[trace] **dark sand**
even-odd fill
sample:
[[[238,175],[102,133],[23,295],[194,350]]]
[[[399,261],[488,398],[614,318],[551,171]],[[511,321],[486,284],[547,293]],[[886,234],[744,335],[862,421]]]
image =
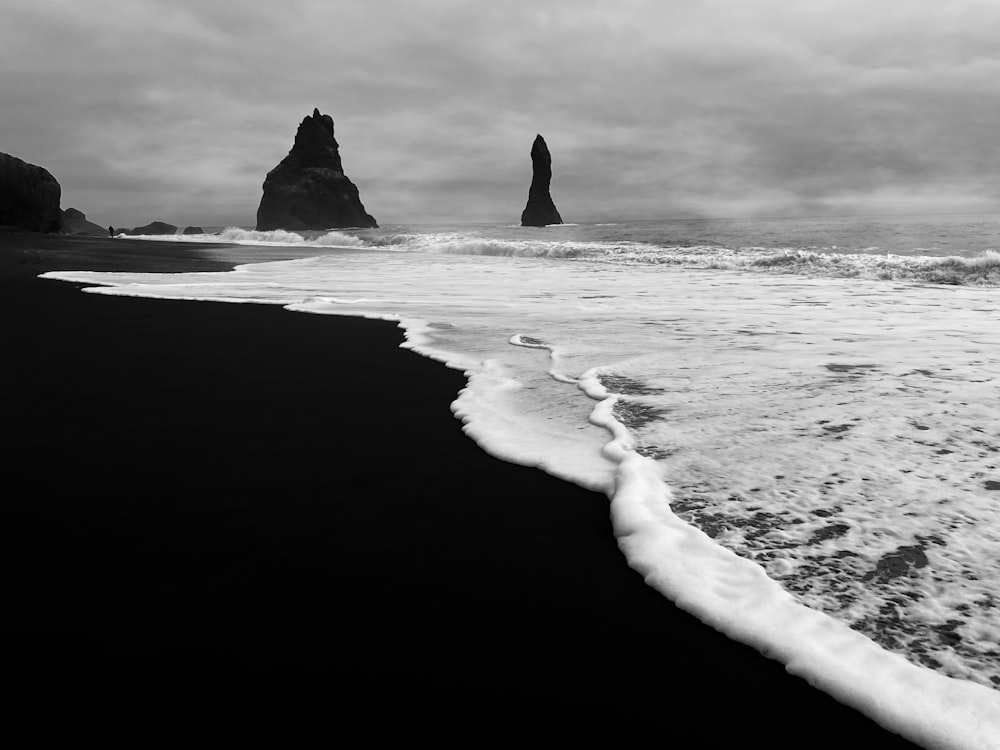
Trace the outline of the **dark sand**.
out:
[[[226,253],[260,253],[172,244],[0,232],[0,303],[3,307],[4,459],[2,513],[4,682],[16,695],[3,700],[8,717],[39,730],[142,726],[140,737],[205,721],[228,732],[249,731],[265,720],[329,726],[333,738],[346,727],[367,728],[374,737],[468,736],[477,744],[499,731],[529,732],[539,720],[569,737],[612,725],[626,745],[652,738],[682,747],[889,748],[912,746],[782,670],[781,665],[716,633],[670,604],[628,568],[613,539],[605,497],[489,457],[464,435],[448,407],[464,383],[463,375],[398,347],[403,333],[390,323],[293,313],[269,306],[147,300],[80,293],[78,285],[34,278],[46,270],[212,270],[228,268]]]

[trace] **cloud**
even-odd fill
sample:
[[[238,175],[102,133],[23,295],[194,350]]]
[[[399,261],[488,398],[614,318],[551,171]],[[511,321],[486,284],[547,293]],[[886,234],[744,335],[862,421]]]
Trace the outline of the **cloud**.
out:
[[[8,0],[0,36],[0,149],[50,169],[63,186],[64,203],[127,225],[162,219],[178,224],[253,224],[263,176],[288,152],[298,121],[317,107],[333,116],[347,174],[358,184],[366,207],[383,223],[450,220],[505,221],[520,215],[530,176],[529,147],[536,132],[544,134],[554,158],[553,194],[562,214],[575,220],[710,215],[784,215],[990,209],[1000,198],[1000,160],[992,146],[1000,81],[1000,56],[990,35],[1000,21],[1000,10],[985,2],[815,0],[801,5],[767,0],[623,0],[617,3],[543,0],[474,4],[457,1],[350,0],[244,4],[228,0],[90,0]]]

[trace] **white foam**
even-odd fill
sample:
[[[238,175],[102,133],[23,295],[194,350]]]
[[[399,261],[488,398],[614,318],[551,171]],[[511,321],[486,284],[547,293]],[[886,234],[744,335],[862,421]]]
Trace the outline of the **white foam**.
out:
[[[107,284],[99,293],[269,302],[298,310],[396,320],[408,330],[408,347],[466,372],[470,381],[452,406],[468,435],[493,454],[607,492],[620,546],[631,564],[657,589],[714,627],[784,663],[789,670],[925,747],[978,748],[1000,745],[1000,692],[987,687],[992,666],[979,650],[1000,628],[987,602],[1000,596],[1000,575],[994,574],[998,511],[983,484],[998,467],[992,456],[1000,409],[991,391],[1000,376],[1000,336],[994,322],[995,301],[990,290],[685,269],[643,263],[634,267],[573,260],[357,250],[308,260],[243,266],[234,273],[178,275],[56,273],[46,277]],[[935,625],[966,614],[960,649],[935,642],[936,668],[907,642],[895,654],[852,627],[903,591],[917,597],[915,606],[899,609],[907,627],[932,639]],[[926,549],[926,565],[882,586],[861,585],[857,571],[874,570],[881,557],[920,538]],[[805,565],[840,558],[858,566],[845,581],[820,572],[795,578]],[[839,537],[807,542],[836,521],[847,529]],[[752,526],[762,513],[775,521],[772,527]],[[714,539],[700,529],[715,521],[720,525]]]
[[[763,568],[721,547],[701,531],[681,521],[670,509],[672,496],[655,461],[635,454],[628,431],[610,415],[614,397],[607,397],[595,410],[593,420],[606,426],[615,436],[606,451],[619,463],[612,498],[612,516],[617,540],[630,565],[643,575],[645,581],[680,606],[733,639],[747,643],[842,702],[863,711],[878,723],[928,748],[990,748],[1000,736],[1000,701],[995,691],[977,684],[950,679],[889,652],[842,622],[802,605],[768,576]]]
[[[734,247],[711,244],[676,245],[620,239],[614,240],[553,239],[551,232],[541,236],[517,237],[515,232],[503,237],[466,231],[369,233],[363,238],[338,230],[293,232],[282,230],[259,231],[238,227],[227,227],[221,231],[200,234],[146,235],[130,236],[129,239],[278,247],[345,248],[373,246],[408,253],[590,260],[619,264],[668,266],[801,275],[811,277],[834,277],[914,281],[957,285],[1000,286],[1000,254],[990,247],[968,256],[881,253],[876,245],[848,253],[838,246],[778,247],[753,245]],[[579,224],[548,225],[545,229],[562,227],[573,231]],[[617,227],[616,223],[601,223],[593,227]],[[512,224],[511,229],[525,229]]]
[[[181,230],[174,234],[166,235],[128,235],[127,239],[192,243],[236,244],[240,245],[282,247],[324,247],[339,248],[364,246],[364,241],[355,236],[342,232],[333,230],[320,233],[311,230],[307,236],[300,233],[283,230],[256,231],[238,227],[228,227],[217,233],[183,234]]]
[[[959,748],[991,747],[1000,734],[1000,710],[995,692],[974,683],[953,680],[913,664],[885,650],[842,623],[798,603],[765,575],[765,571],[715,544],[701,532],[671,516],[668,498],[648,460],[635,455],[623,458],[612,505],[616,534],[629,563],[644,576],[645,580],[683,608],[734,639],[742,641],[785,664],[787,671],[802,677],[844,703],[863,711],[877,722],[926,747]]]
[[[718,269],[795,274],[813,277],[839,277],[890,280],[906,280],[948,284],[1000,286],[1000,254],[988,248],[973,256],[940,256],[877,254],[870,252],[841,253],[799,248],[742,247],[736,249],[707,245],[669,247],[637,244],[633,246],[620,245],[608,248],[605,260],[638,264],[673,265],[695,268]]]

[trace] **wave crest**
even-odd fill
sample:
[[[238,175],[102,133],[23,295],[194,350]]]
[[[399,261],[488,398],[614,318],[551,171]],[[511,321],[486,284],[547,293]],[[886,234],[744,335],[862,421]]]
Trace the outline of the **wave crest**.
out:
[[[659,248],[652,246],[607,252],[606,260],[639,264],[674,265],[697,268],[746,271],[830,277],[909,281],[955,285],[986,286],[1000,286],[1000,253],[991,248],[971,256],[911,256],[865,253],[830,253],[807,249],[785,248],[742,248],[735,250],[721,247],[703,246]]]
[[[294,246],[301,245],[327,247],[357,247],[366,244],[355,236],[336,231],[330,231],[314,237],[309,237],[299,233],[280,229],[264,231],[250,230],[237,227],[228,227],[217,235],[207,235],[217,237],[219,241],[240,244],[279,246]]]
[[[219,232],[194,234],[152,235],[129,235],[128,239],[198,243],[236,244],[243,245],[289,247],[325,247],[338,248],[363,246],[367,243],[356,237],[336,230],[323,233],[309,232],[305,235],[295,232],[280,229],[265,231],[250,230],[238,227],[228,227]]]
[[[597,242],[558,242],[535,240],[494,239],[457,234],[442,234],[429,235],[396,235],[376,242],[380,245],[397,245],[400,250],[412,252],[426,252],[442,254],[537,258],[599,258],[609,250],[620,246]]]

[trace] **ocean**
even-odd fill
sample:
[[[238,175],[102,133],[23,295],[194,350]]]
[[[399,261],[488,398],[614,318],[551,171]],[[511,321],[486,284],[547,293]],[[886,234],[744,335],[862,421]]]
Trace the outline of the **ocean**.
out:
[[[130,274],[60,271],[44,276],[86,283],[94,293],[284,305],[292,312],[386,318],[406,329],[406,347],[466,373],[468,383],[451,406],[467,435],[491,454],[607,494],[617,540],[627,562],[672,601],[732,638],[751,644],[819,688],[926,747],[1000,747],[1000,370],[1000,252],[1000,215],[606,222],[526,228],[515,225],[391,225],[376,229],[296,233],[220,227],[205,234],[148,238],[239,245],[241,259],[259,250],[261,260],[224,273]],[[276,247],[302,258],[272,261]],[[378,393],[344,395],[378,402]]]

